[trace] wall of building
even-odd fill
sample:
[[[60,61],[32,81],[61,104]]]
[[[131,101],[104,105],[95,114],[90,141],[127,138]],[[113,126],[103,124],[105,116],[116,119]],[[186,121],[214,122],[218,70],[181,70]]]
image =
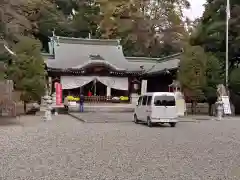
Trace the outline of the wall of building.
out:
[[[168,87],[173,81],[173,77],[171,75],[167,74],[161,74],[163,75],[159,75],[154,77],[150,77],[146,78],[148,80],[147,85],[147,92],[167,92],[169,91],[169,87]]]

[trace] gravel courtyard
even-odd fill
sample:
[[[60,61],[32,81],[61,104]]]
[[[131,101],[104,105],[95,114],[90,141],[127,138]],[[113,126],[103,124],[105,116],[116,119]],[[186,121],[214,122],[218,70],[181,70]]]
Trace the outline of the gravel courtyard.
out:
[[[198,123],[189,122],[187,123],[179,123],[176,128],[164,127],[157,127],[149,128],[142,124],[137,125],[131,122],[115,123],[83,123],[68,116],[58,115],[50,122],[44,122],[34,119],[30,123],[24,124],[23,122],[0,126],[0,180],[34,180],[121,180],[162,180],[166,179],[173,180],[221,180],[240,179],[240,121],[202,121]]]

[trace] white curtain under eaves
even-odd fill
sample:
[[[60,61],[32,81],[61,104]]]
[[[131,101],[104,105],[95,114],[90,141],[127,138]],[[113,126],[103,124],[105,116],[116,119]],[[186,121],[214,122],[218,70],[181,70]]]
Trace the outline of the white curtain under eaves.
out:
[[[87,84],[96,79],[96,77],[94,76],[61,76],[61,81],[62,89],[72,89],[81,87]]]
[[[126,77],[112,77],[102,76],[98,76],[97,79],[98,81],[107,86],[114,89],[121,90],[128,90],[128,78]]]
[[[117,77],[99,76],[61,76],[61,79],[62,89],[72,89],[81,87],[87,84],[96,79],[103,84],[111,88],[119,90],[128,90],[128,78],[126,77]]]

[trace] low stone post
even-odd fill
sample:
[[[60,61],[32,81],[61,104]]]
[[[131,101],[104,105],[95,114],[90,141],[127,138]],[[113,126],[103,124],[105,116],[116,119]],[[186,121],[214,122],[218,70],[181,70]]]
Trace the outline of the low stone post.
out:
[[[221,121],[223,117],[223,103],[221,99],[216,102],[217,109],[216,107],[217,111],[217,120]]]

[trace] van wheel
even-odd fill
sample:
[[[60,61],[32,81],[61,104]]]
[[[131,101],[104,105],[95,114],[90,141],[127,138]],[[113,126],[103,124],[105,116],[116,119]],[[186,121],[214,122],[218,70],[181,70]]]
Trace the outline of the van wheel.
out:
[[[147,119],[147,125],[148,127],[152,127],[152,123],[149,117]]]
[[[139,121],[136,114],[134,114],[134,121],[137,125]]]
[[[176,122],[171,122],[173,123],[169,123],[171,127],[175,127],[176,126]]]

